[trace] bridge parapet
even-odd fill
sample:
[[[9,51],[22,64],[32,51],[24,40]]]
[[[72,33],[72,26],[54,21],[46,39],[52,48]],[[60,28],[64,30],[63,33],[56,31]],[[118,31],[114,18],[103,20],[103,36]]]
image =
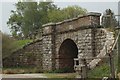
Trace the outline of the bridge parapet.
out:
[[[60,33],[68,31],[72,31],[77,30],[82,28],[82,29],[86,28],[90,28],[94,26],[92,25],[100,25],[100,18],[101,14],[99,13],[89,12],[91,13],[89,13],[82,15],[79,16],[75,18],[66,20],[56,23],[50,23],[43,25],[43,35],[50,34],[55,30],[52,30],[54,27],[56,31],[56,33]]]

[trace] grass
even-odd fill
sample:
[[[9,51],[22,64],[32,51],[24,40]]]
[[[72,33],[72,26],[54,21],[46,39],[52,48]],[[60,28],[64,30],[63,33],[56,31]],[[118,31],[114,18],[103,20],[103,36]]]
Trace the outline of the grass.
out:
[[[77,74],[75,73],[46,73],[45,76],[47,76],[49,78],[75,78]]]
[[[16,41],[12,44],[15,45],[16,45],[16,49],[18,49],[22,47],[28,43],[32,42],[32,40],[19,40],[17,41]]]
[[[19,49],[25,45],[30,42],[32,42],[32,40],[14,40],[13,43],[12,41],[10,45],[9,44],[4,44],[7,46],[8,45],[9,47],[6,48],[6,47],[2,49],[6,52],[4,53],[3,51],[2,56],[2,58],[9,57],[12,53],[13,52]],[[10,42],[9,41],[9,43],[10,43]]]
[[[110,69],[109,60],[107,59],[104,63],[99,66],[98,66],[92,70],[89,71],[88,76],[90,78],[96,78],[109,77],[110,75]],[[115,55],[114,54],[114,59],[115,71],[118,67],[118,58],[117,57],[119,56]]]
[[[107,76],[109,76],[110,70],[109,69],[109,65],[105,64],[104,64],[100,66],[99,66],[94,69],[89,71],[88,76],[90,78],[101,78]]]

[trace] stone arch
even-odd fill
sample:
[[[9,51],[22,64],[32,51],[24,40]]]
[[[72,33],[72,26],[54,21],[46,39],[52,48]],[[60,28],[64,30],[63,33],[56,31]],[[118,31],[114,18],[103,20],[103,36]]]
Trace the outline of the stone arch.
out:
[[[60,46],[58,54],[59,54],[59,69],[67,68],[72,71],[74,71],[74,58],[77,58],[78,54],[78,48],[76,44],[72,39],[68,38],[69,39],[65,39]]]

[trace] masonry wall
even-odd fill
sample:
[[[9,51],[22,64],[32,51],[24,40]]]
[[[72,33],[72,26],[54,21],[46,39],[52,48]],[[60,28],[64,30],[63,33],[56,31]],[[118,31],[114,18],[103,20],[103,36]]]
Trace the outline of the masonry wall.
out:
[[[36,40],[38,41],[35,41],[31,43],[26,45],[20,49],[14,52],[13,53],[12,55],[3,59],[3,67],[11,67],[9,68],[16,67],[40,67],[38,68],[42,69],[42,55],[41,52],[42,48],[41,44],[42,46],[42,41],[40,40]]]
[[[52,45],[52,39],[51,35],[47,35],[49,36],[44,36],[43,41],[42,47],[43,61],[43,70],[51,70],[52,68],[52,47],[53,43]]]
[[[91,15],[86,15],[76,18],[56,23],[48,24],[44,26],[43,25],[43,29],[42,40],[39,40],[25,46],[19,50],[15,52],[9,57],[4,59],[3,62],[3,66],[12,67],[16,66],[15,67],[19,66],[23,67],[27,66],[32,67],[40,67],[44,70],[50,70],[59,69],[61,64],[60,65],[60,61],[59,56],[60,56],[59,51],[61,45],[66,39],[70,39],[74,41],[74,42],[77,46],[78,50],[78,57],[82,55],[81,54],[86,57],[94,57],[98,55],[102,49],[106,40],[106,34],[99,25],[100,25],[100,14],[89,14]]]
[[[108,39],[106,39],[107,33],[106,34],[102,28],[98,29],[96,29],[95,32],[95,37],[94,41],[95,49],[94,47],[96,55],[94,56],[98,55],[105,45],[105,41]]]
[[[60,62],[59,64],[60,60],[59,62],[59,57],[60,53],[59,55],[59,49],[63,41],[67,39],[70,39],[74,41],[78,48],[78,54],[83,54],[87,56],[91,56],[92,52],[91,43],[91,35],[90,37],[91,33],[91,29],[84,29],[86,30],[81,30],[73,32],[66,33],[64,34],[60,34],[56,36],[56,69],[59,69]]]
[[[44,40],[43,49],[43,56],[44,54],[43,59],[44,57],[43,68],[45,70],[58,69],[60,68],[60,64],[59,61],[60,63],[59,55],[60,57],[59,50],[59,49],[63,41],[67,39],[70,39],[74,41],[78,48],[78,54],[79,52],[78,57],[80,53],[81,54],[82,54],[87,57],[94,56],[98,54],[99,52],[99,51],[95,49],[97,48],[94,46],[100,45],[96,43],[97,41],[97,34],[96,35],[94,30],[93,32],[93,27],[99,28],[98,27],[100,24],[100,18],[99,16],[101,15],[96,14],[98,15],[87,15],[81,16],[77,18],[72,19],[63,21],[64,22],[52,23],[48,24],[44,26],[43,31],[43,38],[44,36],[43,42]],[[95,31],[97,32],[97,30]],[[98,53],[96,52],[98,51]]]

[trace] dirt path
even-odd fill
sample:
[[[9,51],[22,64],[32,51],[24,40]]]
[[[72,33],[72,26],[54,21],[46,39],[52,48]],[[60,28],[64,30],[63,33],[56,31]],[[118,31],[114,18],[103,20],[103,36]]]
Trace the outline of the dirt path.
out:
[[[47,78],[44,74],[2,74],[2,78]],[[2,80],[3,80],[4,79],[2,79]]]

